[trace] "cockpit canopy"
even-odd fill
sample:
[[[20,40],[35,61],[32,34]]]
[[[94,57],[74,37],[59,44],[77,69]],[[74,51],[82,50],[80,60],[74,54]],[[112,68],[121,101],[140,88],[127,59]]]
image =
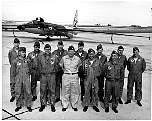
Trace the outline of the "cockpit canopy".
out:
[[[38,17],[34,20],[33,20],[27,24],[39,24],[44,22],[44,19],[40,17]]]
[[[43,22],[44,22],[44,19],[40,17],[38,17],[37,16],[36,21]]]

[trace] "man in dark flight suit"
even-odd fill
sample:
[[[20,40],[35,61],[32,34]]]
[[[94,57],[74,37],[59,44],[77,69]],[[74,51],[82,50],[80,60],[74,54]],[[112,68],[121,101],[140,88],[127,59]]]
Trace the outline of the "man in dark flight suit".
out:
[[[61,70],[60,68],[56,74],[56,93],[55,91],[56,95],[56,101],[55,102],[61,101],[60,100],[60,92],[62,81],[62,74],[63,76],[62,68]],[[65,50],[63,49],[64,45],[62,41],[59,41],[57,47],[59,48],[51,53],[54,55],[56,55],[56,56],[59,63],[64,55],[65,56],[67,54],[67,50]]]
[[[124,77],[123,76],[122,80],[120,80],[120,96],[119,101],[118,99],[119,104],[123,104],[122,99],[121,99],[123,91],[124,81],[125,74],[125,70],[127,63],[127,59],[125,55],[123,55],[124,48],[121,46],[119,46],[117,50],[118,54],[118,59],[120,64],[122,64],[124,68],[123,67],[124,71],[123,73]]]
[[[30,77],[29,66],[28,59],[26,57],[26,48],[24,47],[20,47],[19,50],[19,52],[18,56],[13,62],[12,66],[13,70],[13,74],[15,77],[15,90],[16,104],[17,108],[16,106],[15,112],[17,112],[21,109],[25,102],[25,106],[26,105],[29,112],[32,112],[31,106],[32,104],[32,99],[31,88]]]
[[[95,51],[93,49],[89,49],[88,52],[88,58],[81,63],[83,64],[79,67],[82,69],[82,73],[84,73],[84,84],[85,90],[83,102],[83,107],[84,105],[83,111],[86,112],[90,104],[91,106],[92,104],[93,110],[97,111],[95,112],[100,112],[98,108],[98,81],[97,77],[100,76],[101,70],[100,66],[99,66],[100,64],[100,60],[96,58],[95,57]]]
[[[40,43],[39,42],[35,42],[34,45],[34,51],[30,52],[27,57],[29,60],[30,71],[31,77],[31,90],[33,98],[32,101],[35,101],[37,99],[36,90],[37,85],[37,81],[40,81],[40,74],[38,68],[38,59],[39,55],[40,55],[43,53],[40,49]]]
[[[140,56],[139,53],[139,49],[136,47],[134,47],[133,50],[133,56],[129,57],[127,65],[127,68],[129,72],[128,77],[127,92],[127,102],[124,103],[127,104],[131,103],[131,100],[133,96],[133,88],[135,82],[135,100],[137,100],[137,104],[140,106],[142,106],[141,102],[140,102],[142,98],[142,74],[145,70],[146,68],[146,64],[145,59]]]
[[[56,111],[55,106],[55,98],[56,100],[55,93],[56,83],[55,78],[58,66],[57,65],[57,61],[56,56],[51,53],[51,46],[48,44],[46,44],[44,48],[44,52],[45,51],[42,55],[39,56],[38,60],[39,70],[41,75],[40,84],[40,98],[41,106],[39,110],[39,112],[42,112],[45,108],[47,104],[46,98],[47,96],[47,89],[48,91],[48,99],[51,106],[51,111],[54,112]]]
[[[104,98],[103,100],[104,96],[104,73],[102,72],[100,76],[98,78],[98,88],[99,88],[98,92],[98,96],[100,101],[104,102]],[[103,69],[104,64],[107,62],[107,57],[102,53],[103,49],[102,45],[100,43],[97,47],[97,51],[96,58],[98,58],[100,61],[100,65],[102,71]]]
[[[82,63],[87,57],[87,52],[83,50],[84,46],[84,44],[81,40],[78,44],[78,49],[75,53],[76,57],[77,55],[81,60]],[[84,89],[85,91],[84,86],[84,79],[82,78],[80,78],[81,94],[81,101],[83,101],[84,93]]]
[[[9,62],[11,66],[10,69],[10,86],[11,96],[12,96],[10,100],[10,102],[13,102],[15,99],[15,77],[13,75],[12,64],[13,60],[17,58],[18,54],[19,44],[20,46],[20,40],[17,38],[15,38],[14,41],[14,47],[9,51],[8,56]]]
[[[105,86],[105,99],[104,97],[105,105],[105,112],[109,112],[109,103],[110,97],[112,94],[112,110],[116,113],[118,113],[117,106],[118,106],[119,92],[120,92],[119,85],[120,80],[123,78],[123,67],[118,61],[118,53],[115,51],[114,50],[111,54],[111,56],[109,60],[109,62],[107,62],[104,66],[104,74],[106,79]]]

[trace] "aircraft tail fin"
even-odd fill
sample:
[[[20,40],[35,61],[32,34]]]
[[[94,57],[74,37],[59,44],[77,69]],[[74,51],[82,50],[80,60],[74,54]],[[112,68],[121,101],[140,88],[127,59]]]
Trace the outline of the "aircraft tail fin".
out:
[[[78,21],[78,10],[76,10],[76,11],[73,22],[73,27],[77,27]]]

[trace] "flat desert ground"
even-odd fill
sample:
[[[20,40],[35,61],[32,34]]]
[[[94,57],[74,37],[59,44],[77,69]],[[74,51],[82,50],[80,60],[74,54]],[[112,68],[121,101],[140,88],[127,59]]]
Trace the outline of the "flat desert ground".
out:
[[[99,44],[103,44],[103,52],[109,59],[112,50],[116,50],[119,45],[122,45],[124,48],[124,54],[129,58],[132,54],[132,48],[135,46],[139,47],[140,51],[140,55],[145,58],[147,66],[146,65],[146,70],[143,74],[143,84],[142,82],[143,97],[142,101],[143,106],[139,107],[134,99],[133,99],[132,103],[127,105],[123,104],[118,104],[118,109],[119,113],[115,114],[110,108],[110,113],[105,113],[103,107],[103,103],[99,102],[98,106],[101,112],[95,112],[90,106],[87,112],[83,112],[83,108],[80,100],[78,106],[78,112],[74,112],[70,105],[66,112],[62,112],[61,102],[56,103],[55,108],[56,106],[56,112],[52,112],[49,105],[45,108],[43,112],[39,112],[40,102],[40,85],[38,81],[37,92],[38,99],[34,102],[32,107],[33,111],[28,112],[25,106],[18,112],[13,111],[16,109],[15,100],[13,103],[9,102],[11,96],[10,93],[10,80],[9,75],[10,67],[8,59],[8,54],[9,50],[13,47],[13,42],[14,38],[12,32],[3,31],[2,34],[2,119],[13,120],[19,119],[26,120],[64,120],[62,119],[71,120],[82,120],[80,119],[87,120],[151,120],[151,86],[152,68],[151,64],[152,50],[151,51],[152,45],[152,33],[132,33],[135,35],[151,36],[151,41],[146,38],[142,38],[122,36],[113,35],[113,39],[116,44],[111,44],[110,37],[112,36],[108,35],[102,34],[80,33],[70,40],[66,39],[62,39],[64,43],[64,48],[67,49],[69,45],[73,45],[77,50],[77,45],[79,41],[84,41],[85,47],[83,49],[87,51],[90,47],[96,50],[96,46]],[[27,49],[27,53],[33,51],[34,42],[38,40],[35,38],[42,38],[40,36],[28,33],[22,32],[16,32],[15,34],[18,36],[21,42],[21,46],[25,46]],[[52,41],[44,41],[44,44],[41,43],[41,50],[43,50],[45,44],[48,43],[50,44],[53,50],[57,49],[57,45],[59,38],[52,38]],[[125,74],[125,82],[123,92],[123,96],[122,98],[124,103],[126,101],[127,87],[127,82],[128,72],[126,69]]]

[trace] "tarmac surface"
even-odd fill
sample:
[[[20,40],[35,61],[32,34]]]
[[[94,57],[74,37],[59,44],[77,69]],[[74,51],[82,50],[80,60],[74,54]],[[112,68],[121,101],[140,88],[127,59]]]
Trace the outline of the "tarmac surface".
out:
[[[145,58],[147,66],[146,65],[146,70],[143,74],[143,82],[142,86],[143,94],[143,98],[141,102],[144,105],[141,107],[139,107],[134,99],[131,104],[125,105],[127,104],[119,104],[118,109],[119,113],[115,114],[111,109],[109,113],[104,113],[103,103],[99,102],[98,106],[101,112],[95,112],[90,106],[87,112],[83,112],[83,108],[80,100],[78,106],[78,112],[74,112],[70,105],[66,112],[62,112],[61,102],[56,103],[55,108],[56,106],[56,112],[51,112],[51,109],[49,105],[45,108],[43,112],[39,112],[40,102],[40,85],[38,81],[37,92],[38,100],[34,101],[32,106],[33,112],[28,112],[25,106],[19,112],[15,112],[16,104],[15,106],[16,101],[12,102],[13,103],[9,102],[10,98],[10,80],[9,75],[10,67],[8,59],[8,54],[9,50],[13,47],[13,42],[14,38],[12,32],[3,31],[2,34],[2,91],[2,119],[5,120],[60,120],[64,119],[69,120],[82,120],[80,119],[87,120],[143,120],[151,120],[151,89],[152,67],[151,62],[152,52],[151,48],[152,48],[152,33],[138,33],[133,35],[141,35],[151,37],[151,41],[146,38],[129,37],[113,35],[113,39],[116,44],[111,44],[111,35],[98,34],[84,33],[80,33],[74,38],[70,40],[64,38],[60,38],[64,41],[64,48],[67,49],[69,45],[73,45],[77,50],[77,45],[79,41],[84,41],[85,47],[83,49],[87,51],[90,47],[96,50],[96,46],[101,43],[103,46],[104,51],[103,52],[109,59],[112,50],[116,50],[119,45],[121,45],[125,48],[124,53],[129,58],[132,54],[132,48],[135,46],[139,47],[140,51],[140,55]],[[35,41],[40,40],[46,38],[40,36],[23,32],[16,32],[15,35],[18,36],[21,42],[21,46],[25,46],[27,49],[27,53],[33,50],[33,46]],[[51,41],[44,41],[44,44],[41,43],[41,50],[43,50],[45,44],[48,43],[52,46],[52,51],[56,49],[59,38],[52,38]],[[123,92],[123,96],[122,98],[124,103],[126,101],[127,85],[127,80],[128,72],[126,69],[125,76],[125,82]]]

